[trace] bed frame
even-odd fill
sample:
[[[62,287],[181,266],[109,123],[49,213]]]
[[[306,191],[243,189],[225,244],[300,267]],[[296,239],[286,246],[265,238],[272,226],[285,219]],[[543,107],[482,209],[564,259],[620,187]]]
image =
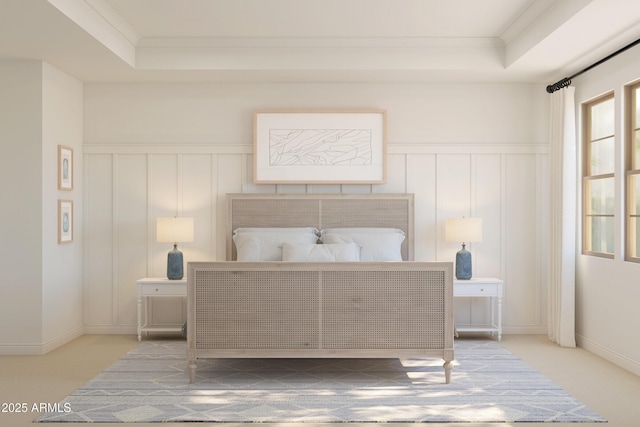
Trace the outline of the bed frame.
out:
[[[413,194],[332,195],[292,195],[232,194],[227,197],[227,262],[192,262],[188,264],[188,347],[189,381],[195,382],[198,358],[304,358],[346,357],[369,358],[405,357],[436,357],[444,359],[445,382],[449,384],[454,353],[453,289],[452,263],[413,262]],[[334,263],[236,262],[232,238],[232,230],[239,227],[301,226],[322,228],[343,227],[389,227],[402,229],[408,235],[402,248],[404,262],[346,262]]]

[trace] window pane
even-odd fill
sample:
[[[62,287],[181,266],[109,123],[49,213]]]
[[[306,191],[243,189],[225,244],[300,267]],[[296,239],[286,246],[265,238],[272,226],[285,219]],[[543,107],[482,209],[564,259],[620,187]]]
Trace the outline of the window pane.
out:
[[[614,98],[611,94],[607,97],[586,105],[587,111],[586,115],[588,130],[584,136],[583,147],[588,157],[584,166],[585,178],[583,184],[584,195],[583,200],[584,240],[583,238],[584,249],[589,252],[607,254],[614,254],[614,226],[615,200],[614,177],[601,178],[602,175],[615,175],[615,122],[614,118],[615,112]]]
[[[608,174],[614,172],[614,138],[608,138],[591,143],[591,148],[590,152],[591,156],[590,163],[591,168],[589,173],[592,175]]]
[[[635,94],[634,92],[635,100],[635,124],[634,124],[636,128],[640,127],[640,87],[635,89]]]
[[[615,210],[614,201],[614,178],[607,178],[603,179],[587,180],[587,197],[590,202],[591,211],[587,214],[604,215],[613,215]]]
[[[634,217],[629,219],[629,237],[631,240],[629,246],[630,252],[628,255],[632,257],[640,257],[640,218]]]
[[[640,215],[640,175],[629,175],[629,193],[631,198],[628,202],[629,210],[629,215]]]
[[[600,139],[614,134],[614,99],[612,98],[594,105],[591,110],[591,140]]]
[[[594,252],[613,254],[614,252],[614,218],[610,217],[589,217],[591,228],[591,246],[590,250]]]
[[[635,131],[635,146],[634,148],[635,156],[631,157],[634,159],[633,169],[640,169],[640,131]]]

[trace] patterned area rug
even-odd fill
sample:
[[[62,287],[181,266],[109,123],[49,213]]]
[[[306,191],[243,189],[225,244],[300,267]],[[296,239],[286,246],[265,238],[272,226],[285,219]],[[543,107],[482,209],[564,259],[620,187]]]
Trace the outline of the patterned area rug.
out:
[[[246,359],[200,360],[196,384],[188,384],[185,341],[145,341],[94,379],[65,399],[60,406],[71,411],[45,414],[35,421],[42,422],[399,422],[607,422],[602,418],[496,342],[488,340],[456,340],[456,357],[451,384],[445,384],[441,360],[427,359]]]

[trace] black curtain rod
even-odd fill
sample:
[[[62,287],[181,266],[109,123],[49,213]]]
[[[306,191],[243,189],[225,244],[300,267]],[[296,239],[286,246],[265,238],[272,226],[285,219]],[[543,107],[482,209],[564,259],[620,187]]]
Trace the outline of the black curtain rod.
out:
[[[546,87],[546,91],[551,94],[558,90],[571,85],[572,79],[590,70],[614,57],[619,54],[635,46],[640,43],[640,39],[637,40],[627,45],[604,58],[569,77],[566,77],[559,81],[553,84]]]

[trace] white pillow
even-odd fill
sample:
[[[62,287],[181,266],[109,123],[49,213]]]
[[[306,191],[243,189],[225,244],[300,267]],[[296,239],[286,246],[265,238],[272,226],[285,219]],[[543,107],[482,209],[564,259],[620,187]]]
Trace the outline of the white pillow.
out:
[[[311,244],[315,244],[318,239],[318,230],[315,228],[308,227],[306,228],[239,228],[234,231],[233,239],[236,246],[237,256],[237,261],[282,261],[282,247],[284,243]]]
[[[360,261],[402,261],[401,249],[401,245],[405,238],[405,234],[401,229],[387,228],[337,228],[322,230],[321,235],[322,244],[350,243],[353,242],[361,247],[360,256]]]
[[[299,244],[283,243],[282,256],[283,261],[296,262],[332,262],[336,261],[341,262],[360,261],[360,248],[356,243],[334,244]]]

